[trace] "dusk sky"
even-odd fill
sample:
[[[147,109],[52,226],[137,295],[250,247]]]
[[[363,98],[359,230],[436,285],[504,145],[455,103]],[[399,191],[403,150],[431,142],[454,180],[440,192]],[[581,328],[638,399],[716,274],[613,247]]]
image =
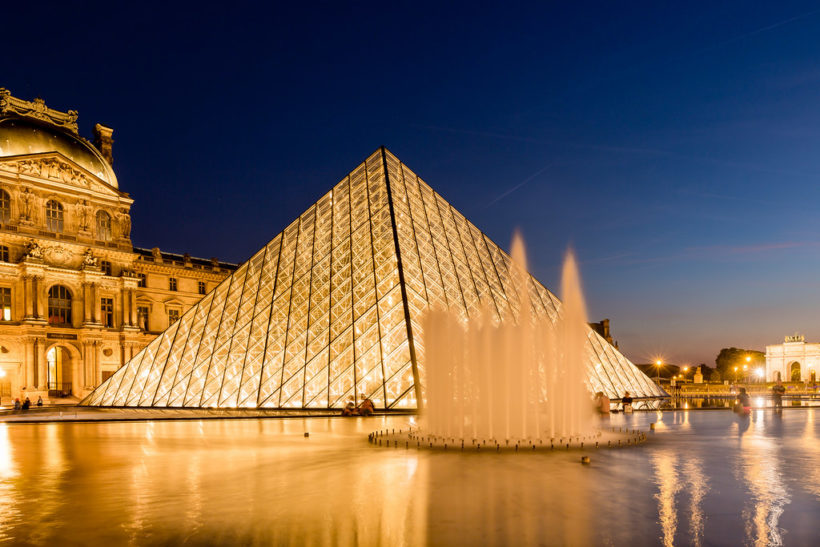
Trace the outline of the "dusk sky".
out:
[[[117,4],[12,3],[3,7],[0,85],[23,99],[41,96],[51,108],[79,110],[81,133],[89,137],[96,121],[114,127],[114,165],[121,188],[133,196],[133,244],[237,262],[244,261],[383,143],[484,232],[506,249],[516,227],[525,235],[533,275],[557,292],[562,255],[571,244],[580,259],[590,321],[608,317],[624,354],[638,364],[660,357],[672,363],[713,363],[720,347],[737,346],[761,350],[798,331],[816,343],[820,338],[820,10],[813,3],[627,3],[561,3],[497,7],[472,3],[456,6],[384,3],[356,5],[208,3]]]

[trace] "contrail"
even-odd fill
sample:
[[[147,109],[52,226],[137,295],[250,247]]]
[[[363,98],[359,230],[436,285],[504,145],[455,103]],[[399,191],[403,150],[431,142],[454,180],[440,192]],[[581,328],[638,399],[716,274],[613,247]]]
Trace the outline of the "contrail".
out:
[[[549,168],[553,164],[551,162],[545,166],[537,171],[533,174],[526,178],[521,182],[504,192],[489,202],[482,210],[485,210],[499,201],[503,199],[519,189],[537,177]]]

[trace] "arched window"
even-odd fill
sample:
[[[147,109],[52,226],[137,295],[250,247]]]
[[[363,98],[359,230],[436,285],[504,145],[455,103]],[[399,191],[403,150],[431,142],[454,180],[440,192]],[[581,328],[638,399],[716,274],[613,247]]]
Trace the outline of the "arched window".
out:
[[[107,212],[101,210],[96,213],[96,227],[97,239],[104,241],[108,241],[112,238],[111,217]]]
[[[10,196],[8,192],[4,190],[0,190],[0,223],[8,223],[11,218],[11,200]]]
[[[71,324],[71,311],[72,297],[70,291],[65,287],[61,285],[55,285],[49,289],[48,296],[48,322],[51,324]]]
[[[64,210],[62,204],[54,200],[49,200],[46,204],[46,230],[53,232],[62,232],[64,227]]]

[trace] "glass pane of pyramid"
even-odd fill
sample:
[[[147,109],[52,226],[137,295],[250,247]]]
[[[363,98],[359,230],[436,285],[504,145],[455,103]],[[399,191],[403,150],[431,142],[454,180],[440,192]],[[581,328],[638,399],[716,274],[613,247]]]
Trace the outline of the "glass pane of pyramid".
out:
[[[489,309],[496,321],[515,321],[522,312],[510,274],[510,257],[390,152],[382,148],[374,153],[264,247],[83,401],[83,405],[145,407],[342,408],[349,399],[370,398],[378,408],[415,409],[424,395],[424,336],[421,318],[429,307],[446,307],[464,319]],[[616,397],[628,390],[638,397],[664,395],[660,389],[611,345],[590,329],[587,347],[588,388]],[[530,275],[528,293],[532,313],[555,319],[560,313],[561,301]]]

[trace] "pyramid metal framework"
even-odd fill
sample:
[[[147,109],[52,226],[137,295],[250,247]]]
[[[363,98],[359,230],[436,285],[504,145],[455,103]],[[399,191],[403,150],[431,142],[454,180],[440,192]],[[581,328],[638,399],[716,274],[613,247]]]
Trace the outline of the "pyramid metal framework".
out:
[[[358,401],[368,396],[379,409],[414,409],[423,395],[424,339],[420,318],[430,306],[446,307],[466,319],[489,307],[498,321],[516,320],[518,302],[509,273],[511,258],[385,148],[380,148],[85,399],[89,406],[146,407],[341,408],[351,395]],[[665,395],[648,377],[590,328],[587,343],[589,389],[619,397],[627,389],[638,397]],[[561,302],[531,275],[529,289],[534,313],[557,317]]]

